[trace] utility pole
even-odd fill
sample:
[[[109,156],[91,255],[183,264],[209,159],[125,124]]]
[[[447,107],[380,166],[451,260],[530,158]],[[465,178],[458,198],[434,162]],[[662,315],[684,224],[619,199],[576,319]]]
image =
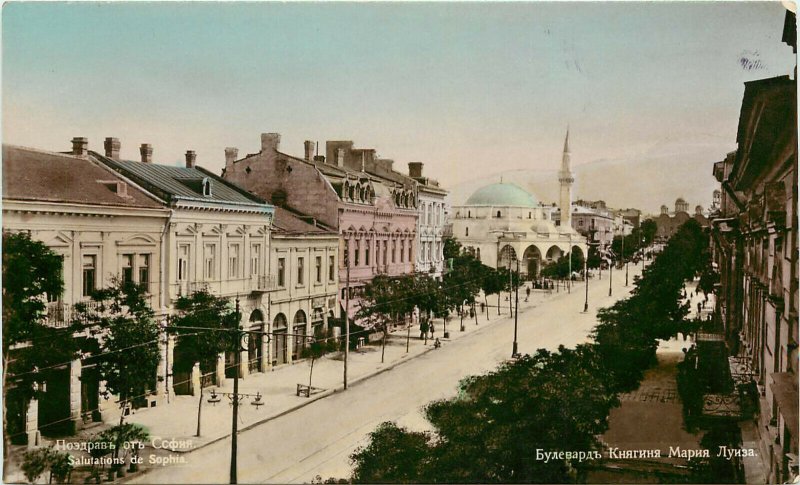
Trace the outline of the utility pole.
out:
[[[588,312],[588,292],[589,284],[588,279],[589,281],[588,272],[588,257],[587,257],[584,262],[584,267],[585,289],[585,301],[584,308],[583,312],[586,313]]]
[[[513,310],[512,307],[512,299],[513,283],[512,272],[511,259],[509,259],[509,305],[510,315]]]
[[[241,333],[239,329],[240,313],[238,296],[235,301],[236,307],[236,320],[234,324],[235,331],[233,332],[234,344],[234,353],[235,367],[233,387],[233,396],[232,403],[233,407],[232,422],[230,473],[230,484],[237,484],[237,456],[238,410],[239,403],[238,386],[238,379],[240,368],[240,362],[241,354],[240,350],[241,344]]]
[[[344,318],[345,332],[345,343],[344,366],[343,383],[345,391],[348,385],[347,374],[348,367],[349,347],[350,334],[349,323],[349,308],[350,286],[350,276],[349,251],[349,240],[345,254],[346,276],[345,313]]]
[[[568,268],[569,272],[567,281],[567,285],[568,293],[571,293],[571,287],[572,267],[572,263],[571,265],[572,260],[571,257],[572,253],[571,236],[571,232],[569,235],[568,259]]]
[[[518,354],[517,329],[518,325],[518,316],[519,294],[519,285],[517,285],[515,293],[515,299],[514,322],[514,338],[512,350],[512,358],[516,357]],[[517,266],[517,272],[519,275],[519,259],[516,260]]]
[[[609,266],[609,297],[612,296],[612,288],[613,270],[614,262],[613,258],[609,258],[611,259]],[[613,224],[612,226],[612,237],[611,252],[613,255],[613,241],[614,237],[613,228]]]
[[[622,255],[623,259],[625,262],[625,270],[626,268],[625,277],[625,285],[627,288],[629,279],[628,278],[628,261],[626,257],[624,252],[625,234],[624,217],[623,219],[623,223],[622,228],[623,226],[622,237]]]

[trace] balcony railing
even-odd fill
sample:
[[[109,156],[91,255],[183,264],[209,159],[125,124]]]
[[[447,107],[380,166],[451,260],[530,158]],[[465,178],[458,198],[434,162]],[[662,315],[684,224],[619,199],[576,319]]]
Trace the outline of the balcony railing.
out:
[[[255,292],[264,292],[273,290],[277,287],[276,282],[276,277],[273,275],[253,275],[250,279],[250,291]]]
[[[45,315],[45,325],[55,328],[64,328],[68,327],[80,316],[75,307],[78,304],[69,304],[58,301],[47,303]],[[90,300],[78,303],[90,311],[99,309],[102,303]]]

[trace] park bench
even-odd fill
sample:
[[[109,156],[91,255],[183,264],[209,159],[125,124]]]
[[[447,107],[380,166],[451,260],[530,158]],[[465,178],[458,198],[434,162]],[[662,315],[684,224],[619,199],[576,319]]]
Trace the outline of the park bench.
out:
[[[306,397],[310,397],[310,395],[324,391],[325,389],[297,383],[296,394],[298,397],[302,395]]]

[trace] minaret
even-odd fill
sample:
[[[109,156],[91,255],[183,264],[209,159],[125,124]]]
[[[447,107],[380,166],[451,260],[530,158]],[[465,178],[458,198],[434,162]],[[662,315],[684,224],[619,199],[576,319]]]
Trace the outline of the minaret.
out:
[[[571,170],[570,160],[569,139],[569,127],[567,130],[564,146],[561,169],[559,173],[560,191],[560,201],[561,227],[571,228],[571,214],[572,186],[574,182],[574,175]]]

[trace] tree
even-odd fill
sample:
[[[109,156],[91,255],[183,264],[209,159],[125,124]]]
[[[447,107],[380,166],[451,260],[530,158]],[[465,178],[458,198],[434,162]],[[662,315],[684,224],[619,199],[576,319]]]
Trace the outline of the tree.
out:
[[[41,242],[34,240],[26,233],[9,233],[3,232],[3,301],[2,315],[3,345],[3,378],[4,402],[3,407],[4,439],[22,443],[25,436],[24,429],[20,423],[24,420],[25,407],[28,401],[36,396],[55,366],[73,360],[78,354],[78,347],[72,336],[72,328],[53,328],[46,323],[46,295],[57,298],[63,293],[62,258]],[[11,420],[8,415],[9,403],[14,403]]]
[[[124,409],[128,406],[133,405],[155,387],[157,369],[160,359],[158,344],[160,329],[148,302],[148,296],[144,286],[115,279],[111,287],[97,291],[91,296],[96,305],[76,304],[77,317],[79,321],[85,322],[94,341],[96,352],[86,360],[96,363],[100,378],[106,382],[106,393],[118,395],[121,410],[120,425],[124,419]]]
[[[571,263],[569,254],[560,257],[557,261],[544,266],[541,272],[542,276],[550,278],[568,278],[570,275],[570,267],[573,273],[583,271],[584,263],[583,253],[573,247]]]
[[[173,367],[182,371],[190,371],[195,363],[199,363],[202,372],[211,372],[216,368],[216,364],[219,354],[232,348],[233,337],[230,330],[238,327],[239,317],[229,301],[225,298],[215,296],[202,289],[187,296],[182,296],[176,300],[175,305],[176,314],[170,321],[170,332],[178,337],[175,348],[176,360]]]
[[[429,467],[429,461],[431,457],[430,434],[423,432],[411,432],[390,422],[383,422],[371,433],[369,445],[357,448],[350,457],[351,463],[356,466],[352,476],[352,483],[394,483],[433,482],[433,480],[424,480],[425,472]]]

